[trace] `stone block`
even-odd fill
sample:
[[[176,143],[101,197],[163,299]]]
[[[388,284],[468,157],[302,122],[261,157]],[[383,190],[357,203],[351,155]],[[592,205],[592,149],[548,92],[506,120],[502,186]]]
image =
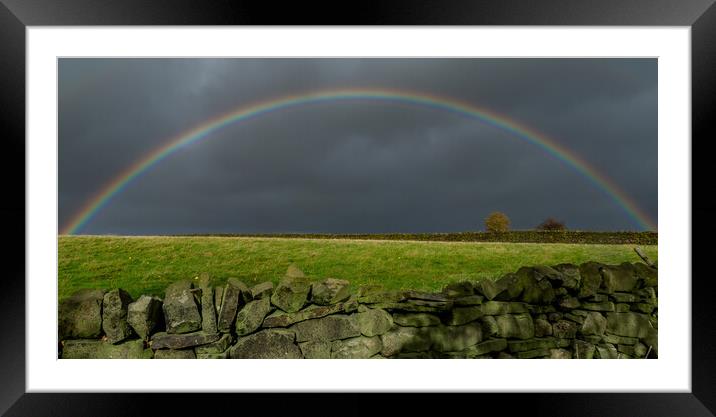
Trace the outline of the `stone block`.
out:
[[[541,265],[537,265],[532,267],[535,277],[537,281],[541,281],[547,279],[553,282],[561,283],[563,279],[563,274],[555,268],[549,266]]]
[[[595,359],[618,359],[619,354],[615,346],[607,343],[604,343],[596,346],[596,350]]]
[[[236,319],[235,326],[236,334],[240,336],[246,335],[252,333],[260,328],[265,318],[271,311],[272,307],[269,298],[263,298],[247,303],[238,313]]]
[[[552,324],[546,320],[542,319],[535,319],[534,322],[535,333],[535,337],[540,337],[551,336],[553,332],[552,328]]]
[[[522,273],[509,273],[501,277],[495,281],[495,287],[502,290],[498,295],[492,298],[492,300],[499,301],[509,301],[519,299],[526,287],[528,287],[536,283],[536,279],[531,275],[531,270],[526,274]]]
[[[625,354],[633,357],[635,356],[634,351],[634,345],[616,345],[616,347],[617,351],[621,354]]]
[[[592,303],[586,302],[582,303],[581,308],[585,310],[594,311],[612,312],[615,311],[615,307],[614,303],[609,301],[605,302],[597,303]]]
[[[648,316],[644,314],[631,312],[627,313],[607,313],[607,332],[615,335],[628,337],[643,338],[647,336],[653,329]]]
[[[214,353],[195,353],[197,359],[229,359],[229,354],[227,349],[226,351]]]
[[[331,359],[366,359],[371,357],[381,351],[382,347],[381,337],[377,336],[370,337],[361,336],[353,338],[333,341],[331,348]]]
[[[199,355],[220,354],[225,353],[233,341],[233,336],[230,334],[221,334],[219,339],[216,341],[202,345],[196,346],[194,350],[198,357]]]
[[[58,312],[58,331],[60,340],[71,339],[81,339],[98,338],[102,333],[102,308],[103,298],[106,292],[105,290],[98,290],[86,289],[75,292],[73,295],[59,303]]]
[[[507,293],[508,285],[503,281],[495,281],[488,279],[483,279],[477,283],[475,287],[475,291],[483,295],[489,300],[495,300],[500,297],[503,292]],[[508,296],[507,298],[512,298]]]
[[[174,283],[167,287],[165,295],[164,302],[162,306],[165,320],[167,333],[189,333],[201,329],[201,316],[192,291],[192,285],[190,281],[186,280],[182,280]]]
[[[550,349],[550,354],[549,358],[552,359],[572,359],[572,352],[568,350],[559,348],[554,348],[556,349]]]
[[[144,356],[144,348],[143,343],[140,339],[129,340],[116,344],[100,340],[87,340],[80,339],[78,340],[65,340],[63,343],[61,359],[142,359]]]
[[[197,357],[193,349],[184,349],[180,350],[168,349],[162,349],[154,351],[154,359],[196,359]]]
[[[565,315],[564,313],[564,318],[568,320],[572,321],[581,325],[584,323],[585,317],[575,315],[571,313],[566,313]]]
[[[218,332],[217,325],[216,309],[214,303],[214,288],[209,286],[205,286],[201,288],[202,293],[201,300],[202,331],[209,333],[214,333]]]
[[[368,294],[359,296],[357,299],[359,303],[364,304],[389,303],[399,303],[405,301],[407,298],[404,292],[400,291],[381,291],[379,292],[369,292]]]
[[[196,346],[203,345],[214,342],[220,339],[221,335],[218,333],[208,333],[201,331],[196,332],[179,334],[172,334],[164,332],[160,332],[153,335],[150,342],[151,348],[155,350],[162,349],[183,349]]]
[[[580,285],[578,292],[578,298],[586,298],[591,296],[597,294],[597,289],[601,287],[602,282],[602,278],[600,270],[603,265],[596,262],[587,262],[580,265],[579,268],[581,278]]]
[[[134,331],[141,339],[146,340],[151,336],[153,332],[163,324],[162,301],[160,298],[146,295],[141,295],[136,301],[128,305],[127,314],[127,321]]]
[[[216,311],[217,317],[220,312],[221,307],[221,303],[223,299],[223,295],[224,289],[223,287],[216,287],[214,290],[214,304]],[[218,321],[218,316],[217,319]]]
[[[601,271],[603,282],[602,287],[610,294],[617,292],[629,292],[636,288],[638,279],[634,267],[629,263],[624,263],[617,266],[602,266]]]
[[[310,341],[308,342],[303,342],[298,344],[301,351],[305,359],[331,359],[331,350],[332,342],[324,341]]]
[[[330,341],[360,336],[360,328],[354,315],[331,315],[321,318],[308,320],[297,323],[290,327],[295,331],[297,342],[312,341]]]
[[[407,300],[419,300],[437,302],[441,303],[452,302],[452,300],[443,294],[437,293],[433,293],[421,291],[408,290],[402,292],[406,299]]]
[[[306,320],[319,318],[338,313],[349,313],[355,311],[358,305],[350,300],[346,302],[325,306],[321,306],[311,305],[295,313],[288,313],[278,310],[266,317],[262,326],[267,328],[276,327],[287,327],[293,324]]]
[[[538,281],[536,285],[529,286],[525,286],[521,298],[525,303],[536,305],[544,305],[552,303],[556,297],[555,292],[549,280],[543,279],[545,280]]]
[[[561,320],[553,324],[553,335],[558,338],[575,338],[578,327],[577,324],[571,321]]]
[[[435,309],[439,311],[449,311],[453,308],[453,304],[452,300],[440,301],[435,301],[420,299],[408,299],[399,304],[408,305],[419,307],[427,307]]]
[[[358,288],[357,295],[359,298],[373,295],[385,292],[384,287],[378,284],[365,284],[367,285],[362,285]]]
[[[625,337],[607,333],[603,336],[603,340],[608,343],[615,345],[633,345],[637,343],[639,339],[635,337]]]
[[[421,352],[430,350],[432,342],[428,329],[433,327],[401,327],[397,326],[381,336],[382,346],[381,354],[386,357],[395,355],[402,352]]]
[[[574,357],[577,359],[593,359],[596,349],[594,345],[588,342],[576,339],[574,342]]]
[[[271,296],[271,303],[280,309],[286,312],[291,313],[299,311],[307,302],[311,288],[311,284],[309,280],[305,278],[290,278],[288,277],[281,280]]]
[[[360,329],[362,335],[370,337],[383,334],[390,330],[393,325],[393,319],[391,315],[384,310],[378,309],[371,309],[364,312],[356,313],[355,318]]]
[[[561,273],[561,287],[565,287],[571,290],[575,290],[579,288],[580,281],[581,279],[579,267],[575,265],[563,263],[553,266],[553,268]]]
[[[331,278],[328,278],[312,284],[311,293],[311,300],[314,304],[321,305],[328,305],[333,304],[347,300],[350,296],[350,285],[349,281]]]
[[[474,286],[471,282],[467,281],[463,281],[461,282],[449,283],[443,288],[442,293],[446,296],[452,298],[459,298],[468,296],[472,296],[474,293]]]
[[[637,358],[641,358],[645,357],[645,356],[648,351],[648,347],[641,343],[639,342],[634,345],[633,346],[633,356]],[[621,346],[626,346],[624,345],[618,345]]]
[[[250,294],[250,290],[244,283],[233,278],[230,278],[224,288],[222,298],[221,305],[217,320],[217,327],[220,332],[224,333],[228,333],[234,328],[236,316],[245,298],[241,294],[245,292]]]
[[[593,335],[602,336],[605,332],[607,324],[607,319],[601,314],[597,312],[591,312],[585,319],[582,325],[580,330],[581,334],[586,335]]]
[[[510,314],[495,316],[495,318],[498,330],[497,335],[498,337],[507,338],[528,339],[534,337],[534,326],[533,321],[530,315],[524,313],[522,314]]]
[[[265,298],[270,298],[273,292],[274,286],[272,282],[268,281],[266,282],[260,283],[250,288],[250,290],[253,300]]]
[[[284,329],[268,329],[243,337],[239,338],[235,345],[229,348],[229,358],[234,359],[298,359],[303,358],[301,351],[295,343],[295,335],[293,331]]]
[[[135,333],[133,331],[127,320],[128,306],[133,301],[129,293],[122,289],[115,289],[105,293],[103,298],[102,319],[102,327],[109,343],[117,343],[126,339]]]

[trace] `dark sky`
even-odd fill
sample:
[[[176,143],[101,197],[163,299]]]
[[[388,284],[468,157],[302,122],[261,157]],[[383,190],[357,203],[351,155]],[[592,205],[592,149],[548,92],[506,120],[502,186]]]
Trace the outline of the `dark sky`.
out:
[[[128,234],[319,232],[440,232],[482,230],[484,218],[494,210],[508,214],[514,229],[531,229],[550,216],[566,222],[567,228],[585,230],[639,230],[637,222],[605,193],[572,168],[540,148],[479,121],[432,108],[376,101],[353,101],[303,105],[233,125],[169,157],[129,185],[78,232],[89,234]],[[647,59],[248,59],[59,59],[59,224],[62,229],[90,198],[133,162],[187,129],[237,107],[287,95],[336,88],[364,88],[409,90],[457,99],[501,114],[541,133],[575,153],[616,184],[656,222],[657,216],[657,60]]]

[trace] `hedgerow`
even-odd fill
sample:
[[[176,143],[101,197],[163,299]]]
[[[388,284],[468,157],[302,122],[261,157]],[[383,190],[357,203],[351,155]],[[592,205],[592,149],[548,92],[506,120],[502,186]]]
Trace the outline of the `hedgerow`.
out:
[[[629,231],[607,232],[564,230],[560,231],[518,230],[505,232],[468,232],[446,233],[399,233],[377,234],[335,234],[293,233],[269,234],[194,234],[190,236],[260,237],[299,238],[324,239],[395,240],[464,242],[494,242],[517,243],[562,243],[585,244],[619,244],[658,245],[658,232],[633,232]]]

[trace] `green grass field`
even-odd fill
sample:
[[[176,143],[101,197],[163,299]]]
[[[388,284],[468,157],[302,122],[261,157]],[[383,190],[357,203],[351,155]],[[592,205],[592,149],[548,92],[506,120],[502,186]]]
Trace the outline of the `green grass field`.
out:
[[[633,250],[633,245],[549,244],[521,243],[474,243],[397,241],[335,240],[282,238],[183,237],[124,237],[60,236],[58,240],[59,298],[63,299],[82,288],[124,288],[134,297],[144,294],[161,295],[168,284],[178,279],[196,279],[200,273],[208,273],[213,284],[221,285],[230,277],[237,277],[249,285],[269,280],[275,283],[283,276],[289,264],[294,263],[311,278],[335,277],[350,280],[354,288],[366,284],[381,284],[387,289],[439,290],[447,283],[464,279],[474,280],[498,277],[521,267],[537,264],[580,263],[591,260],[606,263],[636,262],[640,260]],[[657,246],[642,246],[652,260],[657,261]]]

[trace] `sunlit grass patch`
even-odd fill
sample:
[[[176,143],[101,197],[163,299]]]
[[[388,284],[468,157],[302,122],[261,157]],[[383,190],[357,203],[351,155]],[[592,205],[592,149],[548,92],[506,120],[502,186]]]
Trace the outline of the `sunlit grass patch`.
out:
[[[633,250],[634,245],[510,243],[487,243],[302,239],[286,238],[202,237],[146,237],[60,236],[59,241],[59,261],[58,282],[60,300],[80,288],[123,288],[135,297],[144,294],[161,295],[168,284],[179,279],[198,279],[199,273],[208,273],[214,284],[221,285],[230,277],[236,277],[251,285],[265,281],[279,282],[289,264],[295,263],[311,278],[333,277],[347,279],[356,287],[367,284],[379,284],[388,289],[413,289],[431,291],[440,290],[446,283],[463,280],[475,280],[495,278],[526,265],[569,263],[578,264],[589,260],[612,264],[641,261]],[[652,260],[657,261],[657,246],[641,246]]]

